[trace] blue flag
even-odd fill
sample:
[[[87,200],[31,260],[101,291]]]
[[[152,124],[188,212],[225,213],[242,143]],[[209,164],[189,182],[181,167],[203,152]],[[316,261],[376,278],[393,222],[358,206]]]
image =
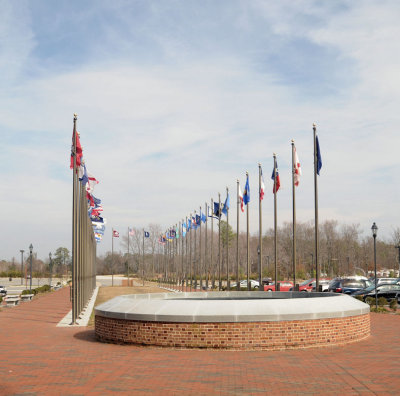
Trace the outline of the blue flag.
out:
[[[182,225],[182,237],[185,237],[186,235],[186,231],[187,233],[186,229],[186,225],[184,222]]]
[[[230,206],[229,197],[229,193],[228,193],[224,204],[223,206],[222,213],[223,213],[227,216],[228,211]]]
[[[318,176],[320,174],[320,170],[322,167],[322,160],[320,150],[318,136],[316,136],[316,145],[317,163],[317,172]]]
[[[201,225],[201,216],[196,214],[196,225],[199,226]]]
[[[144,231],[144,235],[146,238],[150,237],[150,233],[146,231]]]
[[[206,219],[206,215],[203,213],[201,213],[201,219],[203,223],[205,223],[207,218]]]
[[[250,201],[250,195],[249,178],[247,174],[246,182],[243,195],[243,201],[246,206]]]
[[[218,202],[214,202],[214,209],[213,214],[219,218],[221,217],[221,211],[220,206]]]

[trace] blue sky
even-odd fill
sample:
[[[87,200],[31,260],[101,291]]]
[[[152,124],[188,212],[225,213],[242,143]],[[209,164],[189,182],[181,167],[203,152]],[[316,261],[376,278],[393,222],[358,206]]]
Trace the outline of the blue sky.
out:
[[[317,122],[324,164],[319,182],[321,220],[336,219],[342,223],[358,223],[368,236],[372,222],[378,223],[380,237],[388,238],[399,223],[399,188],[396,177],[400,161],[398,155],[400,36],[398,21],[400,6],[396,1],[205,1],[0,1],[0,74],[1,200],[0,258],[11,259],[32,243],[41,258],[60,246],[70,246],[71,226],[71,173],[68,167],[73,113],[78,113],[78,126],[88,168],[100,181],[95,194],[102,198],[108,229],[98,250],[100,254],[111,248],[111,227],[125,231],[128,226],[142,227],[155,222],[167,228],[225,191],[226,186],[234,195],[237,177],[244,188],[245,172],[249,171],[253,195],[250,209],[251,231],[256,232],[258,223],[255,197],[258,161],[262,163],[267,193],[262,205],[265,230],[273,225],[271,183],[272,153],[277,152],[283,187],[279,194],[279,223],[291,220],[290,140],[294,138],[304,174],[296,194],[298,221],[313,220],[312,123]]]

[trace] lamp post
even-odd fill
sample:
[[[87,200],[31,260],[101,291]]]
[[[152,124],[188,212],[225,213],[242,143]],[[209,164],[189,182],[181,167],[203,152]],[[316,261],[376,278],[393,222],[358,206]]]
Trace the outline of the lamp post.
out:
[[[376,239],[378,228],[375,222],[374,222],[371,228],[374,241],[374,264],[375,282],[375,296],[376,310],[378,306],[377,291],[377,274],[376,255]]]
[[[32,286],[32,257],[33,247],[32,242],[29,247],[30,255],[30,292],[31,294]]]
[[[50,251],[49,256],[49,271],[50,275],[49,280],[50,289],[51,289],[52,279],[52,271],[53,265],[52,258],[52,254]]]
[[[23,256],[24,250],[20,250],[21,254],[21,285],[23,285]]]

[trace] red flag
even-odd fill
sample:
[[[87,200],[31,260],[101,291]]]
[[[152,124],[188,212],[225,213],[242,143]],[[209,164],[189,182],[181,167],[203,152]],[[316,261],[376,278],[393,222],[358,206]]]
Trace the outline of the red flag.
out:
[[[81,144],[80,141],[79,134],[77,131],[76,136],[76,167],[78,167],[81,165],[82,155],[83,157]],[[73,169],[74,165],[74,132],[72,138],[71,156],[70,165],[70,169]]]
[[[244,208],[243,197],[240,187],[240,184],[238,187],[239,197],[240,201],[241,211],[244,212]]]
[[[115,230],[113,230],[113,237],[119,237],[119,232]]]

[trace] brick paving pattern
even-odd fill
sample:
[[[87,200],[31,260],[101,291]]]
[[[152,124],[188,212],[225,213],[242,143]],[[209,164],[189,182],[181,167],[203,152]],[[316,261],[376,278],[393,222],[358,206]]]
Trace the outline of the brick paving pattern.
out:
[[[167,395],[194,395],[287,394],[338,394],[355,395],[360,394],[393,395],[400,394],[400,345],[397,338],[400,333],[400,315],[371,314],[371,336],[366,340],[342,346],[285,351],[247,351],[179,350],[98,343],[94,338],[94,328],[56,328],[57,324],[70,308],[68,287],[13,308],[3,308],[0,314],[0,395],[104,395],[108,394]]]

